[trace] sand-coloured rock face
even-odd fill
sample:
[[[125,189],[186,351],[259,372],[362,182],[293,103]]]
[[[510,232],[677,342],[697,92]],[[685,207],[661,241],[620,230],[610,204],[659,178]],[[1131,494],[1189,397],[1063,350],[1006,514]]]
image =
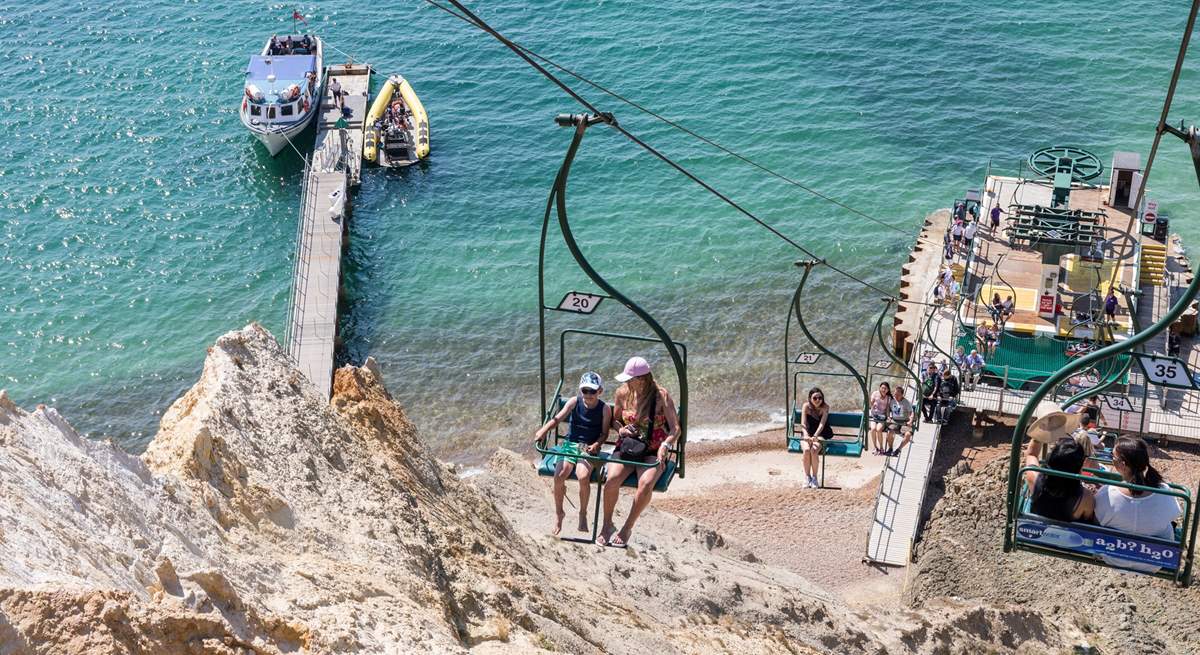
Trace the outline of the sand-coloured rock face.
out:
[[[1179,588],[1161,579],[1024,552],[1004,553],[1001,548],[1004,527],[1007,460],[997,460],[972,473],[968,467],[947,476],[946,493],[933,512],[921,543],[908,592],[910,602],[919,609],[940,602],[941,597],[954,596],[971,603],[1012,604],[1025,608],[1031,620],[1023,626],[1027,633],[1031,627],[1041,630],[1047,625],[1079,633],[1078,643],[1088,643],[1100,652],[1133,655],[1171,653],[1200,653],[1200,614],[1200,587]]]
[[[329,401],[295,370],[270,334],[254,325],[221,337],[209,351],[200,380],[163,416],[161,430],[141,458],[80,437],[53,409],[22,410],[0,397],[0,653],[138,653],[193,654],[548,652],[605,653],[862,653],[1019,651],[1003,639],[1020,638],[1033,653],[1065,643],[1054,625],[1023,631],[1004,627],[1038,619],[1010,609],[944,604],[920,614],[866,616],[852,612],[798,575],[767,566],[713,530],[652,508],[639,524],[637,543],[623,551],[545,537],[546,487],[525,459],[502,451],[470,485],[427,455],[401,408],[391,400],[374,366],[338,370]]]

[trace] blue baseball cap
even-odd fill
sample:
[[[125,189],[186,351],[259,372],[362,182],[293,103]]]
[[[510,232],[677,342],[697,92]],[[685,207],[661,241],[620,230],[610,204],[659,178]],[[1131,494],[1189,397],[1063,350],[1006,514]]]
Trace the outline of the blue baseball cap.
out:
[[[603,388],[601,376],[594,372],[590,371],[582,374],[579,384],[579,389],[590,389],[599,390]]]

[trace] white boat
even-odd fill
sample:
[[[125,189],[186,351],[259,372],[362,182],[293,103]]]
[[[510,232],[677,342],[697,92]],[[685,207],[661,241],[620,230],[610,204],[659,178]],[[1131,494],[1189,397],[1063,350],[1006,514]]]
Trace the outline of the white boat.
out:
[[[322,90],[325,79],[323,63],[323,43],[314,35],[285,35],[268,39],[260,55],[251,57],[245,75],[244,92],[239,114],[242,124],[266,146],[273,157],[298,136],[319,112]]]

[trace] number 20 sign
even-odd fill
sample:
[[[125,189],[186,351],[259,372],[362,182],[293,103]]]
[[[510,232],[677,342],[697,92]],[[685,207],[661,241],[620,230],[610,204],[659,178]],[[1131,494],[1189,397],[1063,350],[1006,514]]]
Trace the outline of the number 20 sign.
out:
[[[1156,385],[1179,388],[1195,388],[1192,374],[1185,362],[1177,358],[1172,357],[1138,354],[1138,360],[1148,382]]]
[[[577,292],[570,292],[565,295],[557,308],[561,311],[565,311],[584,314],[590,314],[594,312],[604,297],[596,295],[588,294]]]

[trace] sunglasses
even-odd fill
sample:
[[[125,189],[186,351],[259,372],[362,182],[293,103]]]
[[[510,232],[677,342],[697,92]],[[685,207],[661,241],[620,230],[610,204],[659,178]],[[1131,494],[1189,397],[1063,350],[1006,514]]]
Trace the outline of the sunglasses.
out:
[[[811,398],[815,400],[823,400],[823,396],[821,395],[813,395]]]
[[[580,389],[580,392],[584,395],[595,395],[599,393],[599,390],[595,389]]]

